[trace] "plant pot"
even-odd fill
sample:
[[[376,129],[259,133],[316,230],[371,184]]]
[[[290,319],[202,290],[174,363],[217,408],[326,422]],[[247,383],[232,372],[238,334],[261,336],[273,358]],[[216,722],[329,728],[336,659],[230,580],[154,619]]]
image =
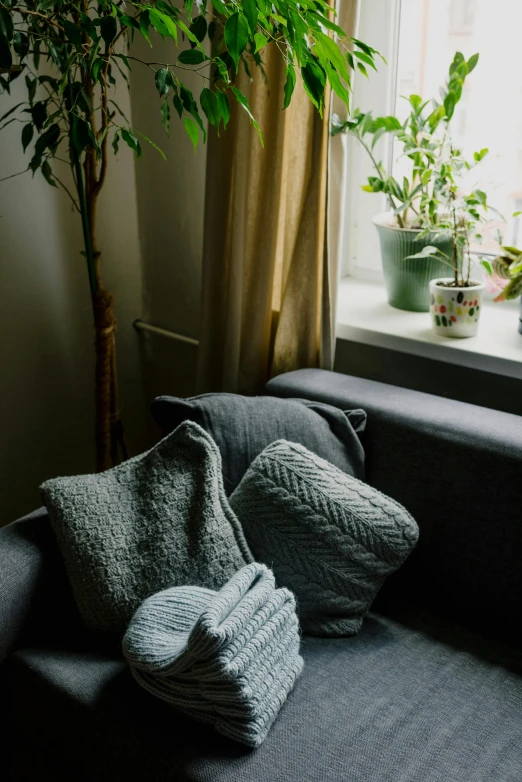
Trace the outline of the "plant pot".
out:
[[[379,235],[385,284],[389,304],[398,309],[421,312],[429,312],[429,284],[432,279],[441,277],[448,272],[447,263],[434,257],[419,259],[409,259],[407,256],[416,254],[429,244],[437,247],[451,258],[452,250],[452,241],[448,233],[433,231],[419,239],[422,230],[396,228],[389,225],[391,212],[376,216],[373,220]]]
[[[473,337],[477,334],[482,305],[484,284],[472,282],[469,286],[457,287],[448,287],[438,284],[451,282],[453,278],[447,277],[439,279],[435,279],[430,282],[430,312],[434,331],[441,336],[460,338]]]

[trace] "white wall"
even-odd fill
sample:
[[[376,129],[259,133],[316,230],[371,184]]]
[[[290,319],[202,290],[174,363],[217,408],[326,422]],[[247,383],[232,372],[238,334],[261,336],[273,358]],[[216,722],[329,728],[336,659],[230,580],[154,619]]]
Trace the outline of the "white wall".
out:
[[[171,125],[168,139],[160,123],[159,100],[154,84],[154,74],[145,66],[134,62],[132,76],[132,108],[134,128],[144,133],[161,147],[168,158],[165,162],[155,150],[145,148],[146,160],[137,161],[138,208],[142,253],[144,293],[144,317],[155,324],[197,339],[199,329],[206,151],[206,145],[200,144],[196,154],[171,103]],[[157,336],[142,335],[147,397],[148,401],[159,393],[186,396],[194,394],[197,348]],[[163,42],[155,35],[153,52],[144,40],[137,41],[133,48],[133,54],[140,59],[173,62],[176,55],[172,42]],[[185,83],[197,96],[205,84],[200,76],[187,72],[183,77]]]
[[[30,173],[0,184],[0,525],[39,505],[38,486],[44,479],[58,475],[91,471],[94,467],[93,420],[93,330],[85,262],[80,254],[82,239],[78,215],[71,211],[66,195],[48,186],[39,172],[32,180]],[[142,288],[134,168],[130,151],[122,148],[118,162],[112,158],[109,180],[101,196],[99,230],[106,284],[115,293],[118,322],[117,342],[122,413],[133,453],[145,447],[148,412],[145,405],[138,339],[131,322],[142,313]],[[21,124],[13,123],[0,134],[0,179],[25,168],[30,156],[23,155],[20,144]],[[12,96],[0,97],[0,114],[26,97],[22,78],[12,84]],[[128,90],[120,88],[118,98],[124,111],[129,110]],[[65,179],[68,173],[65,165],[58,175]]]

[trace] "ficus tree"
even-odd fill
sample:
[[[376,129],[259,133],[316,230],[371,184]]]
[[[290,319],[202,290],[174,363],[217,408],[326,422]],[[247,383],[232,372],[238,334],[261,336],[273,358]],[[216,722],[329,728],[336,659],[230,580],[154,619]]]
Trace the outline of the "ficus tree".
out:
[[[94,320],[96,357],[95,378],[97,466],[101,471],[127,455],[117,399],[114,298],[104,285],[97,227],[98,198],[106,181],[110,157],[124,143],[140,158],[143,145],[150,145],[163,154],[157,144],[133,126],[117,105],[115,91],[117,70],[127,82],[132,66],[151,69],[151,88],[157,90],[160,118],[167,133],[171,117],[178,116],[195,148],[206,136],[207,122],[219,132],[229,121],[231,100],[248,113],[261,138],[261,131],[252,115],[247,98],[234,83],[240,67],[250,76],[255,66],[263,72],[263,57],[266,46],[276,46],[286,63],[286,81],[281,109],[289,105],[297,79],[301,79],[306,93],[318,111],[323,112],[330,86],[348,107],[352,71],[356,65],[363,74],[374,63],[375,51],[361,41],[349,39],[333,20],[334,14],[325,0],[187,0],[183,7],[166,0],[143,2],[101,0],[0,0],[0,88],[7,93],[14,78],[25,78],[28,100],[11,108],[0,118],[0,130],[13,122],[21,123],[21,144],[28,157],[28,171],[43,176],[51,187],[64,188],[81,222]],[[158,62],[153,50],[156,38],[171,39],[172,62]],[[145,39],[152,49],[149,60],[137,57],[131,43],[138,35]],[[195,96],[183,81],[188,70],[201,75],[201,92]],[[69,164],[72,175],[65,180],[57,176],[57,159]]]

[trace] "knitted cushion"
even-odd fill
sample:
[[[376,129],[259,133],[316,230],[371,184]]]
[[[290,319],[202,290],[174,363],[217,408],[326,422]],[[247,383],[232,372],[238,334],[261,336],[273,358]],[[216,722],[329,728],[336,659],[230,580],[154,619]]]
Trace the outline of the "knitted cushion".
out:
[[[363,432],[366,422],[366,414],[362,409],[345,411],[324,403],[295,399],[279,399],[275,397],[250,397],[225,393],[211,393],[188,399],[180,399],[172,397],[157,397],[152,406],[152,414],[165,434],[174,430],[182,421],[192,420],[202,426],[213,438],[220,449],[222,458],[225,490],[229,495],[236,488],[252,461],[270,444],[276,440],[284,439],[299,443],[347,473],[364,480],[364,452],[357,433]]]
[[[288,587],[296,594],[302,630],[315,635],[353,635],[360,629],[363,619],[386,576],[400,566],[418,540],[417,523],[401,505],[364,483],[344,473],[298,444],[279,441],[269,446],[253,463],[229,501],[241,523],[250,548],[256,559],[272,567],[279,585]]]
[[[222,734],[253,747],[262,743],[302,668],[303,662],[299,654],[299,636],[294,597],[287,589],[275,589],[274,575],[263,565],[255,563],[243,567],[219,592],[197,587],[180,587],[170,588],[148,598],[136,612],[124,637],[123,650],[136,680],[142,687],[195,719],[213,724]]]
[[[66,477],[48,481],[40,488],[64,558],[76,601],[83,618],[92,629],[103,631],[124,631],[132,615],[144,598],[168,586],[190,584],[218,589],[241,567],[252,559],[241,530],[224,494],[219,450],[209,435],[196,424],[187,421],[151,450],[101,474]]]

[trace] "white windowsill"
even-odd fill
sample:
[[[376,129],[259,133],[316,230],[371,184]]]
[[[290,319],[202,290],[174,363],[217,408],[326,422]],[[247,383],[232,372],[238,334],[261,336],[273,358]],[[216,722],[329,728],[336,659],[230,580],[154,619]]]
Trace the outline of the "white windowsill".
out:
[[[337,338],[353,341],[508,376],[522,379],[522,335],[518,333],[519,301],[498,303],[484,302],[478,335],[472,338],[460,339],[440,337],[431,328],[429,313],[417,313],[398,310],[388,304],[383,284],[347,277],[340,280],[336,332]]]

